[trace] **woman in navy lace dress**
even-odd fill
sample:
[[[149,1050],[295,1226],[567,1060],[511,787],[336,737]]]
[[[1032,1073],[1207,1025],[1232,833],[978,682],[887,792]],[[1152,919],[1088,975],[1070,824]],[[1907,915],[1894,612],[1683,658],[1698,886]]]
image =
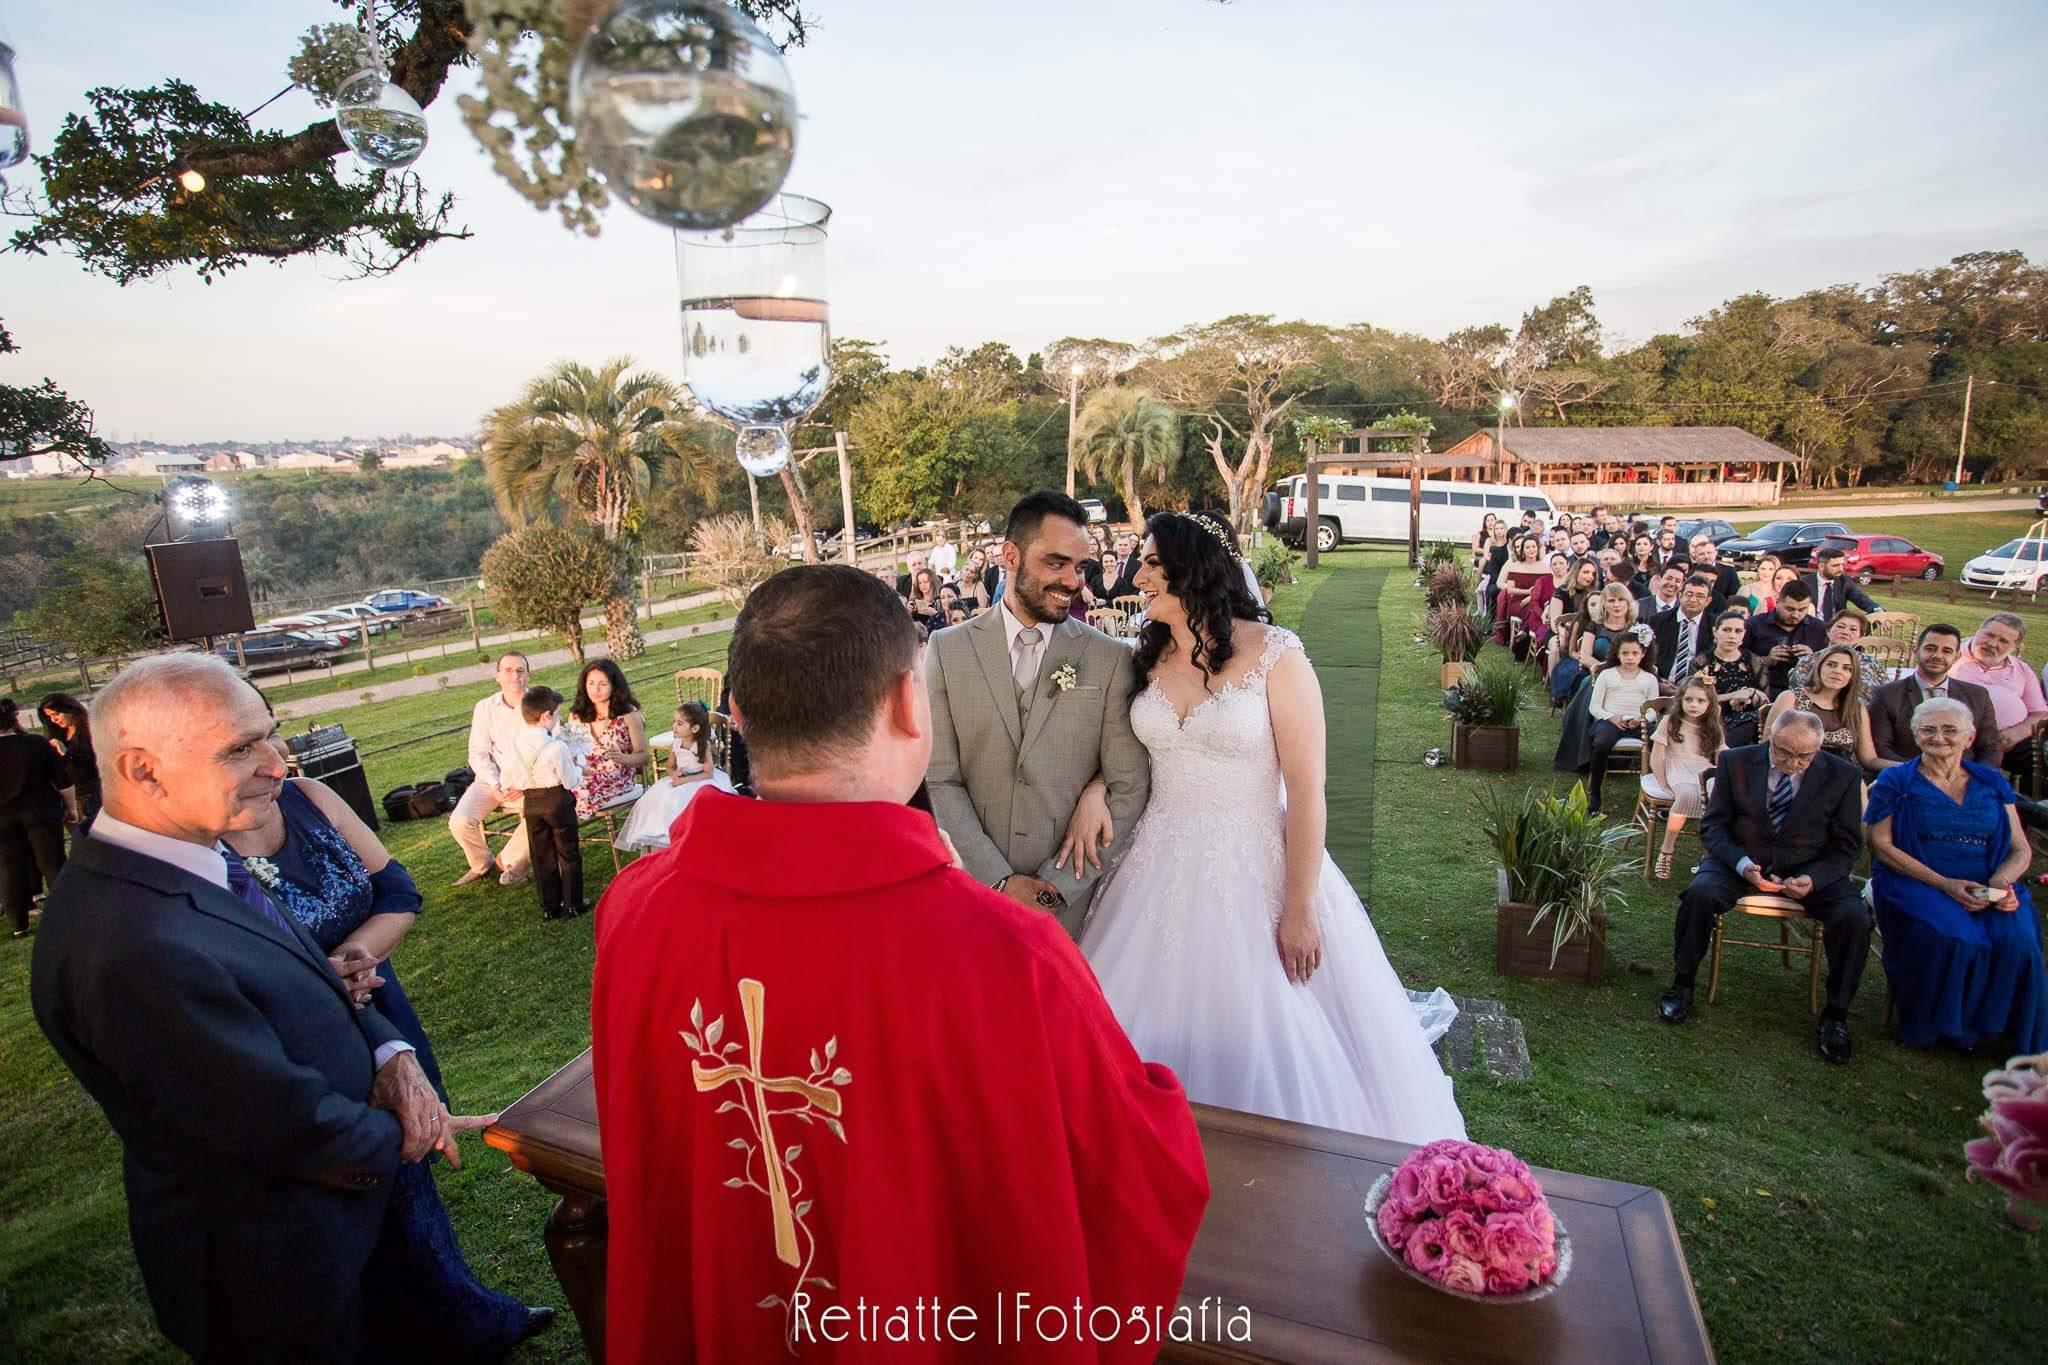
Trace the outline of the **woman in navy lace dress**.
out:
[[[274,902],[304,925],[363,1001],[372,1002],[417,1050],[417,1059],[445,1103],[447,1099],[439,1068],[420,1022],[388,960],[420,911],[421,899],[404,865],[391,858],[376,836],[332,790],[314,779],[288,779],[266,824],[229,839]],[[404,1344],[389,1343],[388,1358],[497,1359],[548,1324],[554,1314],[481,1286],[464,1261],[426,1161],[401,1163],[383,1236],[402,1250],[388,1263],[403,1266],[403,1282],[376,1287],[396,1321],[403,1323]]]

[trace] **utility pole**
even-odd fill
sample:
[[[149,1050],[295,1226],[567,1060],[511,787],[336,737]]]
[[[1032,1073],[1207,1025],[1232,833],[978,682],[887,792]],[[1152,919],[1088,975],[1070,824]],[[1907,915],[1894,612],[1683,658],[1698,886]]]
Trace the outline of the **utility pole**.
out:
[[[1077,405],[1078,381],[1085,367],[1077,361],[1070,369],[1069,410],[1069,422],[1067,438],[1065,492],[1070,499],[1074,496],[1076,483],[1074,439]]]
[[[834,434],[838,462],[843,516],[842,547],[844,561],[857,565],[856,537],[849,448],[846,431],[836,430]]]
[[[1970,414],[1974,387],[1974,372],[1968,376],[1962,415],[1958,452],[1953,481],[1960,486],[1964,475],[1964,457],[1967,446]]]

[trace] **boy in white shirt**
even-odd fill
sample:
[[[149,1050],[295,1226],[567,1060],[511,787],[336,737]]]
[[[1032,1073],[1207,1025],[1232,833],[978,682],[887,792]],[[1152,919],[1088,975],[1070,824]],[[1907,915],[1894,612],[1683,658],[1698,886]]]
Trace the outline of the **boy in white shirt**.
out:
[[[556,734],[557,712],[564,698],[550,687],[531,687],[522,696],[521,713],[527,724],[514,741],[514,768],[521,773],[530,856],[544,919],[553,920],[583,914],[591,907],[585,902],[582,860],[574,792],[582,786],[583,774],[576,753]]]

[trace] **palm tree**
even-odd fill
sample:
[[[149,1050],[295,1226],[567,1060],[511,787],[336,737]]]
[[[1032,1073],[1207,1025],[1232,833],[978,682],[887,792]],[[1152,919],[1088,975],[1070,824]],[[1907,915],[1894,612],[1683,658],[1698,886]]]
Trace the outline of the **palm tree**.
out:
[[[709,489],[714,477],[712,459],[693,423],[688,402],[675,384],[650,372],[630,372],[632,360],[621,357],[609,361],[599,370],[568,361],[529,384],[519,399],[488,414],[483,423],[482,459],[498,504],[515,529],[535,520],[586,521],[600,539],[614,548],[619,578],[605,604],[607,642],[614,658],[630,658],[644,650],[635,619],[630,553],[643,513],[646,493],[655,481],[682,475]]]
[[[1180,448],[1179,414],[1145,390],[1113,386],[1096,391],[1077,415],[1075,438],[1077,457],[1090,481],[1106,480],[1120,487],[1131,520],[1142,527],[1144,516],[1138,490],[1140,479],[1164,480]]]

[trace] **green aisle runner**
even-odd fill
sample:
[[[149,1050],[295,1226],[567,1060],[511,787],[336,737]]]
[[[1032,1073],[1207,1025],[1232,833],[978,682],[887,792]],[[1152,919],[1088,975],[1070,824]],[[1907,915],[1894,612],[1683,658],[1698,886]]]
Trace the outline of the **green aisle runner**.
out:
[[[1389,567],[1336,572],[1314,593],[1303,615],[1301,634],[1320,681],[1324,699],[1327,730],[1327,848],[1362,897],[1369,901],[1373,800],[1376,759],[1376,715],[1382,648],[1378,606]]]

